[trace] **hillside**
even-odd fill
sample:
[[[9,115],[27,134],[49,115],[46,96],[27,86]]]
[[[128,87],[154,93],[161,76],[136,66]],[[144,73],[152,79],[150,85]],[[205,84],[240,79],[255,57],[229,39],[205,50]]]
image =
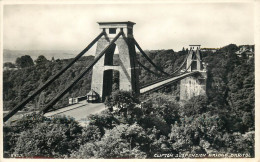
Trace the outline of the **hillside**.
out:
[[[43,55],[49,60],[53,57],[56,59],[67,59],[75,57],[75,55],[79,53],[79,51],[73,50],[10,50],[4,49],[3,52],[3,62],[10,62],[14,63],[18,57],[20,57],[24,55],[30,55],[33,60],[35,60],[38,56]]]
[[[9,110],[20,102],[49,79],[50,77],[54,75],[60,70],[67,64],[72,60],[70,59],[65,59],[61,60],[57,60],[53,62],[49,61],[42,64],[32,66],[13,71],[11,70],[4,71],[3,76],[3,92],[4,106],[4,110]],[[73,80],[73,78],[80,74],[80,73],[94,58],[94,56],[86,56],[88,57],[83,57],[68,70],[63,74],[53,83],[45,90],[41,94],[36,97],[34,101],[29,104],[31,108],[35,108],[38,109],[46,104],[62,90]],[[80,80],[77,85],[56,104],[55,107],[61,107],[67,105],[69,97],[75,97],[84,95],[90,90],[91,72]]]

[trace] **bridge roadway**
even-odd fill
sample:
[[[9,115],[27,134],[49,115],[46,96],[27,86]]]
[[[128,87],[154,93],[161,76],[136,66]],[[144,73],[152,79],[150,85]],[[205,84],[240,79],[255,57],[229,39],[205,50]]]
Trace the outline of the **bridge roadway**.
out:
[[[97,114],[106,109],[104,104],[102,103],[89,103],[85,100],[76,104],[70,105],[64,108],[49,112],[45,113],[44,116],[47,117],[51,117],[57,115],[63,116],[64,115],[68,117],[71,117],[78,121],[80,125],[85,126],[89,123],[87,116],[91,114]]]
[[[151,85],[149,85],[140,89],[140,93],[143,94],[149,92],[155,91],[158,90],[166,85],[168,85],[172,83],[180,80],[184,78],[194,74],[199,73],[198,71],[193,71],[195,72],[191,72],[183,74],[179,76],[177,76],[161,81]]]
[[[80,125],[85,126],[89,123],[89,120],[87,118],[88,115],[93,114],[97,114],[106,109],[104,104],[102,103],[89,103],[85,100],[86,101],[82,101],[76,104],[70,105],[60,109],[48,112],[43,115],[46,117],[51,117],[57,115],[71,117],[78,121]],[[25,115],[28,115],[34,112],[37,113],[40,111],[26,112],[28,111],[19,111],[7,121],[7,123],[11,123],[21,118]],[[7,114],[10,111],[3,111],[3,115]]]

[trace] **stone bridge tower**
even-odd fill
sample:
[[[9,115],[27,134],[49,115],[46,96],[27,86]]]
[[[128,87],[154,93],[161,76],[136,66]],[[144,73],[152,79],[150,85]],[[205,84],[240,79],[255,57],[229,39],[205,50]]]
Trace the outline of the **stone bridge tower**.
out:
[[[138,68],[137,64],[135,46],[133,36],[133,26],[135,23],[129,21],[125,22],[98,22],[100,29],[105,31],[106,35],[102,36],[97,43],[96,54],[96,58],[101,52],[118,33],[122,30],[124,34],[120,36],[114,44],[96,64],[94,65],[92,73],[92,80],[91,87],[94,91],[98,93],[102,101],[104,101],[106,96],[110,95],[112,91],[113,77],[113,71],[119,72],[119,90],[130,91],[134,93],[134,95],[139,95],[140,91],[139,86],[139,81]],[[117,59],[114,58],[117,53],[118,55]],[[117,64],[114,63],[117,62]]]
[[[193,97],[195,96],[202,95],[206,95],[206,86],[207,78],[206,65],[202,62],[201,57],[200,49],[200,45],[190,45],[189,55],[187,59],[187,63],[186,68],[188,69],[187,72],[197,71],[201,72],[197,74],[192,76],[187,77],[181,80],[180,85],[180,100],[188,100]]]

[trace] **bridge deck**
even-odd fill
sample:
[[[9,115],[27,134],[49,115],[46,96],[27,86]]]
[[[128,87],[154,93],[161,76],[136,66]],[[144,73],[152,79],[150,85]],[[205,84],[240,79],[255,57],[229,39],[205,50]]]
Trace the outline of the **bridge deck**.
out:
[[[194,72],[185,73],[185,74],[179,76],[173,77],[169,79],[164,80],[162,81],[148,86],[140,89],[140,92],[141,94],[146,93],[148,92],[157,90],[161,88],[166,85],[171,84],[169,83],[175,82],[189,76],[194,74],[197,73],[198,73],[198,71],[194,71]]]
[[[87,116],[91,114],[97,114],[104,110],[105,110],[105,105],[102,103],[87,103],[86,101],[82,101],[76,104],[70,105],[66,107],[56,110],[48,112],[43,115],[46,117],[51,117],[55,115],[61,115],[61,116],[65,115],[65,116],[74,118],[75,120],[79,122],[80,125],[85,126],[89,123]],[[19,111],[6,122],[7,123],[11,123],[17,120],[22,118],[24,115],[28,115],[34,112],[37,113],[40,111],[27,112],[25,111]],[[3,115],[7,114],[9,112],[7,111],[3,111]]]
[[[99,113],[104,110],[105,110],[105,105],[102,103],[88,103],[85,101],[83,101],[76,104],[68,106],[64,108],[49,112],[44,114],[44,116],[49,117],[56,115],[60,115],[63,116],[63,115],[67,116],[72,117],[77,121],[83,126],[87,125],[89,121],[88,122],[87,116],[91,114],[95,114]]]

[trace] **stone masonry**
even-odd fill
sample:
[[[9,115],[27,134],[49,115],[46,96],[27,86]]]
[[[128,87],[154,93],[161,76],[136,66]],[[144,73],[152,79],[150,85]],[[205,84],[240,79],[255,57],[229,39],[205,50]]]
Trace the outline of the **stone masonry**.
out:
[[[138,70],[136,56],[135,46],[133,38],[133,26],[135,23],[127,21],[129,22],[100,22],[98,23],[101,30],[105,30],[107,34],[101,38],[97,43],[96,58],[101,52],[118,33],[122,30],[124,33],[124,35],[119,37],[115,43],[105,54],[93,67],[91,88],[100,95],[101,101],[104,101],[106,96],[110,95],[112,91],[113,74],[113,70],[119,71],[119,89],[121,90],[130,91],[137,95],[140,93],[139,82]],[[117,47],[119,54],[119,65],[116,67],[113,63],[114,52],[116,47]]]
[[[203,64],[201,60],[200,47],[199,45],[191,45],[189,52],[189,55],[187,59],[187,63],[186,67],[188,72],[197,71],[201,72],[200,73],[193,76],[190,76],[181,80],[180,83],[180,100],[188,100],[193,97],[195,96],[202,95],[206,95],[206,90],[207,74],[205,64],[203,67]]]

